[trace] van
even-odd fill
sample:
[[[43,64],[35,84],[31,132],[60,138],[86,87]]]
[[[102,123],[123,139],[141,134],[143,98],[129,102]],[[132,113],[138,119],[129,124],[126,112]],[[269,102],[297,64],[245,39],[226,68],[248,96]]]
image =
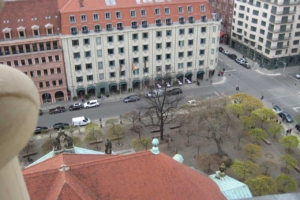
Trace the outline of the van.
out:
[[[83,116],[81,117],[72,118],[72,125],[75,126],[83,126],[88,124],[92,121],[90,119]]]

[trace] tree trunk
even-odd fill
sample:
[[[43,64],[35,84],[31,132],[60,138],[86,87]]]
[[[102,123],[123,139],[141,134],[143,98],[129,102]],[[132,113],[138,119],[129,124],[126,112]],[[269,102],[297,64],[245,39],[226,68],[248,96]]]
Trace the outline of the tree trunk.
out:
[[[198,147],[198,148],[198,155],[197,153],[198,157],[199,159],[200,147]]]
[[[160,139],[163,140],[164,140],[163,134],[164,132],[163,127],[164,129],[164,124],[162,120],[161,119],[160,128]]]
[[[238,149],[240,144],[241,138],[238,138],[238,143],[236,148]]]
[[[214,139],[215,143],[216,141],[218,151],[218,155],[222,157],[223,157],[223,151],[221,146],[220,141],[219,139]]]

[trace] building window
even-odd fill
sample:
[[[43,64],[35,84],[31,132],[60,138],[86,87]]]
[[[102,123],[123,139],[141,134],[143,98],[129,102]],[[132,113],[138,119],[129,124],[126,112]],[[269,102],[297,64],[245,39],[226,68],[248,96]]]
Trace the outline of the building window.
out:
[[[297,53],[297,48],[293,48],[291,51],[291,53]]]
[[[40,82],[39,85],[40,88],[43,88],[43,82]]]
[[[53,87],[54,86],[56,86],[56,81],[54,79],[52,82]]]
[[[143,45],[143,51],[147,51],[148,49],[148,45]]]
[[[157,19],[156,22],[156,26],[161,26],[162,24],[162,23],[161,19]]]
[[[112,31],[113,29],[113,25],[111,24],[106,24],[106,30],[108,31]]]
[[[188,31],[189,34],[193,34],[194,32],[194,28],[189,28]]]
[[[154,12],[156,16],[157,15],[160,15],[160,9],[159,8],[155,8]]]
[[[91,57],[91,52],[90,51],[86,51],[85,54],[85,58],[87,58]]]
[[[87,20],[87,19],[86,15],[81,15],[81,22],[86,22]]]
[[[171,42],[166,42],[166,48],[171,48]]]
[[[23,30],[19,31],[19,36],[20,38],[24,38],[25,36],[25,31],[21,31]],[[6,38],[5,37],[5,39],[6,39]]]
[[[166,30],[166,36],[171,36],[172,35],[172,31],[170,30]]]
[[[188,13],[192,13],[193,11],[193,10],[192,6],[187,6],[187,9]]]
[[[81,75],[80,77],[76,77],[76,82],[83,82],[83,79]]]
[[[201,56],[205,54],[205,49],[204,51],[203,49],[199,51],[199,55],[201,55]]]
[[[194,23],[194,18],[195,17],[192,16],[188,17],[189,24],[190,23]]]
[[[35,64],[39,64],[39,58],[35,58]]]
[[[99,16],[96,12],[94,15],[93,13],[93,20],[95,21],[99,21]]]
[[[52,35],[53,33],[53,28],[52,27],[50,28],[45,29],[47,30],[47,35]]]
[[[179,6],[178,9],[178,13],[181,14],[184,12],[183,7]]]
[[[120,42],[124,41],[124,36],[122,35],[118,35],[118,41]]]
[[[187,62],[187,66],[188,68],[192,67],[192,62]]]
[[[214,49],[211,49],[211,54],[214,55]]]
[[[113,42],[113,36],[108,36],[107,39],[108,44],[109,43]]]
[[[166,54],[165,57],[165,59],[171,59],[171,54]]]
[[[166,24],[168,25],[172,25],[172,20],[168,18],[167,20],[166,18]]]
[[[162,47],[162,43],[157,43],[156,45],[156,49],[161,49]]]
[[[135,21],[134,20],[131,24],[132,28],[138,28],[138,23]]]
[[[80,57],[80,53],[78,52],[74,53],[73,52],[74,58],[75,59],[79,59]]]
[[[205,44],[206,42],[206,38],[201,38],[200,40],[200,44]]]
[[[111,61],[109,61],[109,65],[110,67],[114,67],[115,65],[115,61],[113,60]]]
[[[183,63],[178,63],[178,69],[183,69]]]
[[[71,24],[76,23],[76,19],[75,16],[71,16],[70,15],[69,20]]]
[[[57,73],[60,74],[61,74],[61,69],[59,68],[57,68]]]
[[[108,49],[107,52],[108,50],[108,55],[113,55],[114,53],[114,49]]]
[[[87,75],[87,81],[93,81],[93,75]]]
[[[49,62],[53,62],[53,60],[52,56],[48,56],[48,58]]]
[[[116,14],[116,19],[121,19],[122,17],[122,15],[120,11],[117,11]]]
[[[142,27],[145,27],[143,28],[148,27],[148,22],[146,21],[142,21]]]
[[[201,27],[201,33],[206,33],[206,27]]]
[[[193,51],[188,51],[187,54],[188,57],[192,57],[193,55]]]
[[[98,62],[98,69],[103,69],[103,62]]]
[[[102,50],[97,50],[97,56],[98,58],[102,57]]]
[[[40,30],[37,29],[33,30],[33,36],[39,36],[39,31]]]
[[[131,18],[135,18],[136,16],[136,11],[135,10],[131,10],[130,13]]]
[[[45,76],[49,75],[48,74],[48,70],[46,68],[44,71],[43,69],[44,75]]]
[[[118,50],[119,54],[123,54],[124,53],[124,49],[125,48],[122,47],[118,48]]]
[[[46,63],[46,58],[45,57],[41,57],[42,63]]]
[[[123,23],[117,23],[117,29],[119,30],[123,30]]]
[[[143,39],[147,39],[148,38],[148,34],[149,33],[146,32],[142,33],[142,37]]]
[[[83,39],[84,46],[85,45],[90,45],[90,41],[89,38],[87,38]]]
[[[184,52],[179,52],[178,55],[179,58],[183,58],[184,56]]]
[[[135,33],[133,34],[132,35],[132,40],[137,40],[138,39],[138,35],[139,34]]]
[[[184,41],[183,40],[178,42],[179,46],[179,47],[183,47],[184,45]]]
[[[105,18],[106,20],[110,20],[111,18],[111,17],[110,13],[106,12],[108,13],[105,13]]]
[[[185,17],[179,17],[179,22],[180,24],[184,24],[185,23],[184,18]]]
[[[92,65],[93,64],[89,63],[85,65],[86,67],[86,69],[92,69]]]
[[[78,27],[72,27],[71,30],[71,34],[75,35],[76,34],[78,33],[77,28]]]
[[[162,37],[162,32],[160,31],[156,31],[156,37]]]
[[[115,72],[110,72],[110,78],[115,78]]]
[[[191,46],[193,45],[193,40],[188,40],[188,45]]]
[[[166,15],[169,15],[170,13],[170,8],[165,8],[164,11]]]
[[[96,37],[96,45],[101,45],[101,37]]]
[[[184,35],[185,31],[185,29],[179,29],[179,35]]]
[[[81,71],[82,69],[81,70],[81,65],[75,65],[75,70],[77,71]]]
[[[138,46],[133,46],[133,52],[137,52],[138,50]]]
[[[99,80],[103,80],[104,78],[104,73],[100,73],[99,76]]]
[[[142,9],[141,12],[141,16],[144,17],[146,16],[146,10]]]
[[[205,5],[200,5],[200,12],[205,12],[206,10],[206,9]]]
[[[133,58],[133,63],[137,64],[138,62],[139,64],[139,58]]]
[[[204,61],[202,60],[199,61],[199,66],[203,66],[204,65]]]
[[[101,29],[100,25],[95,25],[94,28],[95,33],[96,32],[100,32],[101,30]]]
[[[25,60],[21,60],[21,64],[22,66],[26,65]],[[2,62],[2,64],[3,64],[3,63]]]
[[[37,70],[37,76],[41,76],[41,71],[39,70]],[[53,75],[54,73],[54,68],[53,70]]]
[[[28,65],[32,65],[33,64],[32,59],[28,59]],[[7,64],[8,66],[8,63]],[[9,66],[10,66],[10,65],[9,64]]]
[[[89,31],[88,26],[83,26],[82,29],[82,33],[88,33]]]

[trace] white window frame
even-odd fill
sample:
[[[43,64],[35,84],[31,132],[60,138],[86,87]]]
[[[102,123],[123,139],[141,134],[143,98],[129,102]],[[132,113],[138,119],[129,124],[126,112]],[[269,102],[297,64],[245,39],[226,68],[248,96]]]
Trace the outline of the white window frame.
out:
[[[200,12],[205,12],[206,10],[206,9],[205,5],[201,4],[203,5],[200,5]],[[220,5],[220,4],[219,3],[219,5]]]
[[[141,22],[142,26],[143,27],[148,27],[148,21],[146,20],[144,20]],[[143,26],[144,21],[146,24],[146,26]]]
[[[178,69],[183,69],[184,66],[183,63],[178,63]]]
[[[178,14],[183,14],[184,12],[184,10],[182,6],[178,6]],[[180,8],[182,11],[180,13]]]
[[[74,15],[70,15],[69,17],[69,21],[71,25],[72,24],[76,23],[76,17]],[[72,16],[74,19],[74,23],[71,19]]]
[[[101,30],[101,25],[97,24],[95,24],[94,27],[94,31],[96,32],[100,32]],[[99,26],[99,31],[96,31],[95,27],[96,29],[96,26]]]
[[[116,11],[116,19],[122,19],[122,15],[121,11]],[[118,12],[120,16],[118,18]]]
[[[97,53],[97,57],[100,58],[103,56],[102,49],[98,49],[96,53]]]
[[[75,26],[74,26],[70,28],[71,35],[73,33],[72,30],[74,27],[76,30],[76,35],[78,32],[78,28]]]
[[[163,24],[161,19],[156,19],[155,22],[156,25],[157,23],[157,21],[160,20],[161,25],[160,26],[162,26],[162,24]]]
[[[93,21],[99,21],[100,20],[99,15],[98,13],[94,13],[93,16]],[[94,17],[97,16],[96,18]]]
[[[113,26],[112,23],[107,23],[105,27],[106,27],[106,30],[109,24],[111,26],[111,30],[113,30]]]
[[[4,39],[7,40],[8,40],[12,39],[11,30],[11,28],[6,28],[2,31],[3,33]],[[8,38],[4,35],[9,34],[9,38]]]
[[[111,20],[111,13],[109,12],[105,12],[105,20]],[[109,15],[109,18],[107,18],[107,15]]]
[[[83,13],[80,17],[81,22],[87,22],[87,16],[84,14]]]
[[[189,13],[193,13],[193,7],[190,5],[188,5],[187,8],[187,12]],[[190,9],[192,10],[189,10]]]
[[[146,17],[147,15],[147,13],[145,9],[141,9],[140,12],[141,17]],[[143,16],[143,10],[145,14]]]
[[[130,17],[132,18],[136,18],[136,11],[134,10],[130,10]]]
[[[134,28],[138,28],[138,22],[136,21],[132,21],[131,23],[131,27]],[[136,26],[137,27],[132,27],[135,25],[133,25],[135,22]]]
[[[157,16],[161,15],[160,10],[159,8],[155,8],[154,11],[155,16]],[[155,12],[158,11],[158,14]]]
[[[170,15],[170,8],[169,7],[165,7],[164,10],[165,15]],[[169,12],[166,12],[167,11]]]
[[[96,37],[96,45],[101,45],[101,37]],[[98,38],[99,38],[99,39],[98,40]]]
[[[104,73],[100,73],[99,76],[99,80],[104,80]]]
[[[116,25],[116,26],[118,30],[122,30],[124,27],[122,22],[118,22]],[[121,23],[121,27],[119,27],[120,25]],[[119,29],[120,28],[122,29]]]

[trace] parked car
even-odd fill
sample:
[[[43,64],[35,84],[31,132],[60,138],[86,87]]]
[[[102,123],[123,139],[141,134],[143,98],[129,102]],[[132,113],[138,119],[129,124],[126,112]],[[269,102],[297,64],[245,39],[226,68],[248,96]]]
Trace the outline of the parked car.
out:
[[[219,47],[219,52],[223,52],[224,49],[221,47]]]
[[[69,126],[69,124],[67,123],[57,123],[53,125],[53,129],[57,130],[61,129],[65,129],[64,128]]]
[[[249,63],[245,60],[240,60],[239,64],[241,65]]]
[[[49,110],[49,114],[54,114],[63,112],[67,111],[65,109],[65,107],[61,106],[59,106],[55,108]]]
[[[135,102],[140,100],[140,97],[136,95],[131,95],[129,96],[124,98],[123,101],[124,102],[126,103],[131,102]]]
[[[163,96],[163,92],[164,94],[163,90],[159,89],[155,89],[151,91],[150,91],[145,95],[148,97],[152,97]]]
[[[36,134],[40,134],[43,130],[47,132],[49,131],[48,127],[45,127],[37,126],[34,132]]]
[[[300,131],[300,124],[296,124],[295,127],[297,131]]]
[[[97,100],[89,100],[91,101],[86,101],[88,102],[84,103],[84,108],[88,109],[87,108],[95,107],[99,107],[100,104],[99,103]]]
[[[166,87],[169,88],[172,86],[167,82],[166,83]]]
[[[43,115],[43,114],[42,110],[39,110],[39,116]]]
[[[279,115],[279,117],[284,121],[289,122],[287,123],[292,123],[293,122],[293,118],[287,113],[285,112],[281,112],[277,114]]]
[[[189,79],[185,78],[185,82],[188,84],[191,84],[191,81]]]
[[[251,65],[250,67],[249,63],[242,63],[244,64],[240,64],[247,69],[251,69]]]
[[[296,78],[300,79],[300,73],[298,73],[297,75],[296,73]]]
[[[69,107],[70,112],[71,111],[76,110],[79,110],[83,108],[82,104],[80,103],[76,103],[72,105]]]
[[[237,58],[235,61],[239,64],[241,64],[241,62],[245,63],[247,61],[243,58]]]
[[[182,94],[182,90],[179,88],[175,88],[167,91],[167,95],[173,95]]]
[[[75,126],[83,126],[88,124],[92,122],[91,121],[90,119],[83,116],[79,117],[72,118],[72,125]]]
[[[281,108],[279,106],[275,105],[274,105],[272,109],[276,114],[277,112],[277,114],[282,112]]]
[[[231,53],[227,50],[223,50],[222,53],[226,55],[230,54]]]
[[[237,56],[234,54],[229,54],[227,55],[230,59],[235,60],[237,59]]]

